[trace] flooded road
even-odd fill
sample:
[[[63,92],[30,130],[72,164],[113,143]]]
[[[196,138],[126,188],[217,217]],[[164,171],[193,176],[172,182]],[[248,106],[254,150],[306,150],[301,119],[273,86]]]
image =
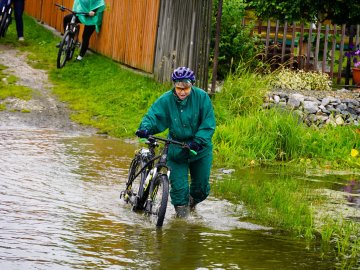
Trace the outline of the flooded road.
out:
[[[0,269],[255,269],[334,269],[334,263],[315,246],[307,246],[304,241],[297,241],[276,233],[270,229],[242,221],[234,212],[241,207],[211,197],[198,207],[195,213],[187,220],[175,219],[173,208],[169,206],[163,229],[155,229],[148,219],[139,213],[130,212],[130,207],[119,199],[119,193],[126,180],[127,170],[137,144],[75,132],[64,132],[54,129],[44,129],[23,125],[18,126],[0,125]]]

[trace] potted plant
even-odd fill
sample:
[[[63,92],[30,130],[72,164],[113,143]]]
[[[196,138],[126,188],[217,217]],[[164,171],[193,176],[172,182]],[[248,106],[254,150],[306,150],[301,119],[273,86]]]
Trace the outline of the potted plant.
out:
[[[353,76],[353,81],[355,85],[360,85],[360,49],[356,49],[358,50],[354,50],[346,52],[345,55],[346,56],[349,58],[350,58],[351,62],[353,62],[352,74]]]

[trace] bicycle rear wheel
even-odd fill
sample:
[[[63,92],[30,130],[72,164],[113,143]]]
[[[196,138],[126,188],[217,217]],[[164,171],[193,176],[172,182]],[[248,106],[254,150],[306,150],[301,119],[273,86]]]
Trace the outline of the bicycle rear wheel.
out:
[[[136,177],[145,164],[145,161],[142,160],[140,156],[136,156],[132,161],[129,169],[128,180],[126,184],[126,188],[124,194],[124,199],[127,203],[130,202],[133,206],[133,211],[143,209],[144,201],[145,203],[146,198],[144,198],[144,186],[143,186],[146,176],[146,170],[144,170]]]
[[[71,45],[72,40],[71,33],[67,31],[66,31],[60,44],[60,45],[57,58],[57,68],[63,68],[66,63],[66,62],[68,59],[71,47],[70,45]]]
[[[151,209],[151,214],[154,215],[157,227],[161,227],[163,224],[166,212],[167,205],[168,201],[169,191],[169,182],[168,178],[166,174],[162,174],[157,176],[154,182],[154,190],[152,194],[151,195],[152,202]]]

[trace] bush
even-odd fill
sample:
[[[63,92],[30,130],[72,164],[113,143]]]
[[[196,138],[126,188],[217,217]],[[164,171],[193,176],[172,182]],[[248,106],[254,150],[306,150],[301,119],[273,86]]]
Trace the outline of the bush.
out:
[[[237,67],[240,61],[247,62],[258,54],[258,48],[262,48],[256,44],[259,43],[258,38],[252,34],[253,25],[242,26],[242,19],[244,18],[246,5],[243,0],[234,0],[230,1],[224,1],[223,3],[221,23],[221,34],[219,48],[218,67],[217,76],[218,80],[223,80],[231,70],[232,73]],[[211,49],[210,53],[213,60],[214,50],[216,27],[216,17],[218,1],[214,1],[213,9],[214,13],[213,15]],[[253,66],[256,66],[256,61],[252,61]],[[211,62],[209,66],[213,66]]]
[[[333,89],[331,87],[332,83],[328,75],[328,74],[316,71],[311,71],[307,72],[303,70],[296,71],[288,69],[281,69],[279,73],[274,76],[273,80],[271,80],[270,85],[275,88],[297,90],[310,90],[329,91]]]

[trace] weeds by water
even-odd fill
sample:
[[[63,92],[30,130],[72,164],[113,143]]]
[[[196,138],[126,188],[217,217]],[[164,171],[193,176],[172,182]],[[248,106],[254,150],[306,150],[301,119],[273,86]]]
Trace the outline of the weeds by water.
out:
[[[260,179],[256,179],[247,177],[232,179],[224,181],[216,181],[214,185],[214,192],[219,196],[224,196],[231,199],[232,201],[239,202],[239,198],[247,207],[252,218],[272,227],[290,229],[298,234],[305,234],[307,230],[314,230],[312,218],[312,212],[308,202],[316,200],[309,186],[305,183],[283,176],[277,176],[265,180],[266,177]]]

